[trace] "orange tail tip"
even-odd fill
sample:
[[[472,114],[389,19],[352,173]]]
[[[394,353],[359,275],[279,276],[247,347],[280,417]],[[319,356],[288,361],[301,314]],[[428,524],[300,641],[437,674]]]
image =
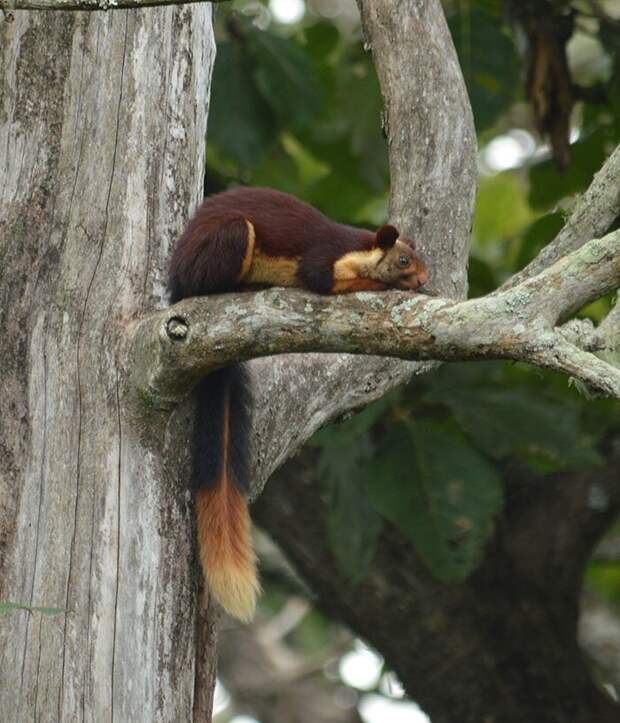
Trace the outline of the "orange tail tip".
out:
[[[256,559],[252,548],[250,519],[246,501],[232,483],[225,477],[215,488],[203,488],[197,492],[196,503],[198,538],[202,567],[211,592],[219,604],[232,616],[243,622],[250,622],[254,617],[257,596],[260,590],[256,568]]]

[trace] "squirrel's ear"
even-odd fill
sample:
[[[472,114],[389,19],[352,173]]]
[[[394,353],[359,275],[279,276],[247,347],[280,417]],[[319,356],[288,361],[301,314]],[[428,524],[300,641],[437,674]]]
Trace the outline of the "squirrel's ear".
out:
[[[393,225],[384,225],[378,229],[376,233],[376,243],[381,248],[387,249],[392,247],[395,243],[399,236],[398,230]]]

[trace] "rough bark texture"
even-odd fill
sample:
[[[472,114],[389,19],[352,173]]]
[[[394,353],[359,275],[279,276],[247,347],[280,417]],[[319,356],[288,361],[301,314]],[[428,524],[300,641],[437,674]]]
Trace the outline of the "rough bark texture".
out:
[[[63,614],[51,618],[19,611],[2,618],[0,705],[14,719],[187,720],[206,711],[209,702],[193,702],[194,677],[210,681],[212,657],[195,667],[196,628],[188,499],[179,481],[186,479],[188,408],[147,414],[146,407],[125,404],[122,339],[126,324],[163,299],[162,269],[170,244],[198,198],[199,183],[191,183],[202,163],[208,77],[212,58],[210,5],[181,8],[103,14],[15,14],[14,22],[1,25],[3,54],[1,140],[7,173],[2,189],[2,306],[4,394],[2,400],[3,441],[0,528],[0,600],[63,608]],[[393,173],[416,160],[425,170],[424,190],[412,188],[408,209],[392,208],[409,225],[429,213],[453,220],[449,249],[445,244],[431,256],[443,274],[435,279],[436,291],[463,297],[475,167],[475,139],[463,81],[456,73],[437,88],[437,78],[422,77],[417,87],[389,89],[386,99],[413,92],[419,99],[391,160]],[[255,430],[256,455],[272,468],[287,457],[321,424],[346,410],[365,403],[427,366],[389,360],[311,355],[257,363],[262,377]],[[434,65],[457,62],[439,2],[432,2],[416,22],[421,57],[441,48]],[[453,137],[451,112],[465,108],[462,139]],[[441,173],[449,162],[468,170],[460,184]],[[416,65],[406,54],[397,59],[401,74],[416,79]],[[457,104],[439,108],[432,99],[438,89]],[[417,135],[432,116],[428,144],[420,148]],[[393,28],[395,45],[408,41],[402,29]]]
[[[214,619],[210,610],[198,621],[189,503],[185,488],[190,409],[145,404],[127,383],[125,340],[134,320],[163,302],[162,270],[172,242],[199,196],[210,67],[213,57],[210,5],[99,14],[21,14],[0,26],[3,63],[0,133],[6,182],[0,190],[0,326],[3,333],[0,462],[0,600],[63,609],[56,617],[21,611],[0,617],[0,707],[10,720],[202,720],[208,717],[214,672]],[[392,530],[383,541],[372,578],[354,591],[341,579],[325,546],[323,502],[297,470],[285,487],[276,482],[261,506],[261,517],[316,584],[329,610],[347,619],[382,650],[413,693],[436,717],[434,723],[492,721],[503,700],[512,701],[520,717],[501,717],[502,723],[617,720],[617,712],[592,686],[582,665],[561,669],[566,651],[574,651],[575,610],[572,599],[586,551],[617,504],[614,487],[604,488],[610,502],[603,515],[585,504],[594,484],[587,478],[544,498],[530,493],[509,511],[487,564],[463,589],[447,589],[430,580],[413,553]],[[446,298],[466,296],[465,268],[475,186],[475,141],[471,112],[439,0],[359,0],[368,43],[373,49],[384,94],[393,188],[391,216],[423,248],[434,271],[432,289]],[[254,429],[255,461],[263,479],[325,422],[371,400],[431,365],[377,358],[307,355],[252,362],[260,377]],[[520,570],[520,546],[541,548],[549,535],[545,506],[584,531],[578,547],[562,527],[549,567]],[[489,654],[488,630],[495,630],[510,658]],[[557,589],[542,588],[551,573],[559,574]],[[560,698],[557,717],[541,717]],[[547,653],[543,666],[534,653],[539,643]],[[533,540],[522,540],[517,532],[532,527]],[[460,718],[453,712],[470,699]],[[510,596],[518,588],[520,606]]]
[[[14,23],[0,22],[2,73],[0,80],[0,303],[2,390],[0,403],[0,601],[59,608],[63,612],[52,617],[20,610],[0,616],[0,707],[4,720],[191,721],[193,707],[208,711],[213,677],[213,639],[197,666],[196,574],[192,554],[192,517],[184,487],[188,409],[179,409],[172,418],[154,413],[147,419],[134,414],[121,364],[124,330],[128,320],[162,303],[162,279],[171,244],[200,196],[210,73],[214,55],[210,4],[105,14],[16,12]],[[201,700],[193,700],[196,670],[202,679]]]
[[[467,263],[471,222],[477,184],[476,138],[471,108],[457,57],[440,3],[435,0],[358,0],[367,46],[372,52],[385,103],[384,128],[388,136],[391,188],[390,218],[431,261],[431,288],[444,297],[464,298],[467,288]]]

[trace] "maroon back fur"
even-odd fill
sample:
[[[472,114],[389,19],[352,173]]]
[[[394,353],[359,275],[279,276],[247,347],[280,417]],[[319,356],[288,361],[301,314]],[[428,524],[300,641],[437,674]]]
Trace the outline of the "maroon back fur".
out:
[[[372,247],[375,235],[370,232],[335,222],[310,205],[291,195],[268,188],[255,188],[239,187],[208,198],[199,209],[197,215],[211,216],[229,212],[240,213],[254,224],[257,243],[267,255],[291,257],[300,256],[309,249],[318,245],[333,246],[339,247],[337,258],[350,250]]]
[[[169,283],[172,303],[184,298],[209,293],[223,292],[234,289],[240,272],[247,244],[248,229],[243,215],[236,213],[222,213],[218,215],[202,213],[200,208],[177,243],[171,262]]]
[[[296,257],[300,259],[299,278],[305,286],[320,293],[329,293],[333,283],[332,269],[336,260],[350,251],[371,249],[377,242],[377,237],[372,232],[338,223],[330,219],[313,207],[290,195],[267,188],[239,187],[208,198],[199,207],[176,245],[170,265],[170,287],[173,302],[188,296],[230,290],[238,286],[237,280],[247,242],[247,227],[242,220],[247,219],[253,224],[256,236],[256,247],[269,256]]]

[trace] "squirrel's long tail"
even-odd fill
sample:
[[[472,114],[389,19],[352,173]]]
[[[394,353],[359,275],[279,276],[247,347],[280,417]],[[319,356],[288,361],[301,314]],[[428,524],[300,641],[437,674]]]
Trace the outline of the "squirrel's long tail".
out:
[[[196,427],[195,465],[193,483],[196,499],[198,541],[202,566],[210,591],[222,607],[231,615],[245,622],[251,620],[254,614],[259,587],[255,557],[252,547],[249,512],[244,496],[249,486],[248,452],[250,419],[250,391],[248,373],[241,363],[212,373],[198,384],[198,409]]]

